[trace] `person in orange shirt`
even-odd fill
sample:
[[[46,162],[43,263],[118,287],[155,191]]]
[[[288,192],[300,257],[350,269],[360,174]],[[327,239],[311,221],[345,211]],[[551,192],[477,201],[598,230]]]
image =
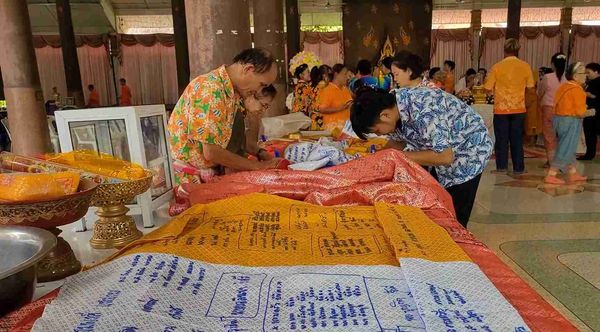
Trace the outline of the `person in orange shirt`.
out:
[[[523,141],[524,126],[526,114],[526,107],[525,102],[526,88],[530,92],[534,92],[535,84],[531,67],[525,62],[517,58],[520,47],[518,39],[508,38],[504,45],[505,58],[491,68],[484,86],[487,91],[494,94],[494,128],[495,138],[496,172],[506,172],[508,168],[508,151],[510,145],[514,174],[523,174],[525,171]]]
[[[583,87],[586,77],[585,67],[581,62],[579,62],[569,65],[565,74],[567,82],[562,84],[558,89],[554,97],[554,108],[555,112],[553,122],[555,131],[558,137],[558,142],[556,151],[547,175],[544,181],[549,184],[565,184],[565,181],[557,177],[558,172],[561,171],[568,176],[569,181],[575,182],[588,180],[586,176],[579,175],[575,167],[575,155],[582,128],[582,119],[585,115],[586,111],[586,93]]]
[[[349,118],[350,114],[350,107],[352,103],[352,95],[348,87],[348,69],[342,64],[337,64],[333,66],[333,80],[325,87],[319,93],[317,101],[317,108],[319,112],[323,114],[323,126],[325,129],[332,130],[336,128],[342,129]]]
[[[120,106],[131,106],[132,104],[132,96],[131,89],[126,85],[126,81],[123,77],[120,80],[121,87],[121,91]]]
[[[89,93],[88,102],[86,106],[88,108],[99,107],[100,105],[99,95],[95,88],[93,84],[89,84],[88,87]]]
[[[454,94],[455,92],[455,77],[454,73],[455,67],[455,62],[450,60],[446,60],[444,63],[444,71],[446,75],[444,85],[444,89],[447,93]]]

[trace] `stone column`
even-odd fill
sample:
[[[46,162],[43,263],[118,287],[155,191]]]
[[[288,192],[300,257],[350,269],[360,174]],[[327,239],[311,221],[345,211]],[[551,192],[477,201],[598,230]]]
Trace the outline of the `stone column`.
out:
[[[506,39],[510,38],[514,38],[518,40],[520,35],[520,26],[521,4],[521,0],[508,0],[508,11],[507,22]]]
[[[283,0],[253,0],[254,32],[254,41],[255,47],[265,48],[271,52],[276,60],[278,68],[278,77],[274,85],[277,90],[277,95],[270,109],[269,113],[264,116],[273,116],[280,115],[285,113],[286,83],[285,49],[283,15],[284,15]]]
[[[560,25],[561,35],[561,52],[567,55],[568,59],[570,57],[571,45],[571,40],[572,18],[572,14],[573,8],[562,8],[561,11]]]
[[[179,94],[181,94],[188,84],[190,80],[190,70],[188,46],[185,6],[185,0],[172,0],[172,10],[176,56],[178,87]]]
[[[472,45],[472,51],[473,49],[472,58],[472,66],[475,70],[479,70],[479,66],[481,51],[481,28],[482,30],[481,13],[482,13],[480,9],[476,9],[471,11],[471,19]]]
[[[230,64],[234,56],[243,50],[251,47],[251,42],[248,0],[185,0],[187,33],[190,63],[190,76],[195,77],[208,72],[224,64]]]
[[[4,91],[6,96],[10,130],[12,138],[12,152],[20,154],[33,156],[50,151],[50,140],[47,120],[43,104],[43,95],[41,90],[38,69],[33,45],[29,14],[26,1],[18,0],[1,0],[0,5],[0,43],[11,47],[3,47],[3,51],[0,57],[0,63],[4,84]]]
[[[287,32],[286,38],[287,46],[287,60],[291,59],[294,55],[300,52],[300,16],[298,8],[298,0],[286,0],[285,3],[286,22]]]
[[[56,7],[61,40],[61,44],[67,89],[67,96],[75,98],[75,105],[80,108],[84,107],[85,103],[78,59],[77,54],[77,48],[75,42],[75,36],[71,16],[70,0],[56,0]],[[88,83],[93,84],[93,82]]]

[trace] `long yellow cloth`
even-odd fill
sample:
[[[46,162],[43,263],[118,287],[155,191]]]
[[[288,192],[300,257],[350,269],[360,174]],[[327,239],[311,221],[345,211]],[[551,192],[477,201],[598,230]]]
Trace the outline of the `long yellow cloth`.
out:
[[[445,230],[433,222],[418,208],[379,203],[375,206],[337,207],[324,207],[265,194],[249,194],[202,205],[197,205],[159,229],[147,235],[124,248],[111,259],[121,255],[144,252],[167,253],[213,263],[252,266],[321,265],[345,264],[358,265],[399,265],[400,257],[417,257],[437,261],[470,260],[464,252],[450,237]]]

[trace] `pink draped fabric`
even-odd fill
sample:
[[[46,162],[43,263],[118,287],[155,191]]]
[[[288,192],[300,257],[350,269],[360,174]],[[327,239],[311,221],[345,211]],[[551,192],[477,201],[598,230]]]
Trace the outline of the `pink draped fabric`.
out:
[[[117,63],[116,74],[118,79],[122,77],[126,78],[132,90],[134,104],[175,104],[178,98],[175,48],[164,46],[160,43],[155,43],[152,47],[147,47],[140,44],[129,46],[122,45],[122,64]],[[77,48],[78,58],[85,99],[87,103],[89,93],[87,88],[88,84],[94,84],[99,94],[101,106],[110,106],[116,104],[112,71],[105,47],[92,47],[85,44]],[[42,89],[45,101],[52,99],[52,87],[56,86],[62,97],[68,96],[61,48],[47,47],[35,48]]]
[[[324,64],[331,66],[337,63],[344,63],[344,59],[342,41],[342,31],[338,32],[328,32],[324,33],[316,32],[301,32],[301,42],[303,50],[312,52],[318,56]]]
[[[174,104],[177,100],[176,64],[175,60],[174,47],[166,47],[156,42],[152,47],[143,46],[139,44],[132,46],[121,45],[122,55],[122,61],[119,72],[119,78],[125,78],[127,81],[127,85],[131,88],[134,105],[147,104]]]
[[[107,52],[104,47],[93,48],[93,47],[84,46],[77,48],[81,77],[84,92],[84,96],[87,104],[89,96],[89,91],[86,87],[90,84],[93,84],[100,97],[100,106],[108,106],[116,104],[115,94],[112,74]]]
[[[560,51],[561,36],[558,34],[554,36],[548,36],[545,34],[541,33],[534,39],[529,39],[522,34],[520,38],[521,49],[519,53],[519,58],[527,62],[535,73],[540,66],[550,67],[551,56]]]
[[[573,39],[573,46],[571,58],[574,61],[580,61],[584,63],[596,62],[600,62],[600,37],[592,33],[586,37],[578,35],[575,35]]]
[[[41,86],[43,92],[44,100],[49,100],[53,99],[52,94],[52,88],[56,86],[61,96],[66,96],[67,94],[66,80],[62,55],[62,50],[59,48],[48,47],[36,48],[35,50]]]
[[[494,40],[486,40],[484,44],[481,52],[480,63],[480,67],[485,68],[488,70],[496,63],[503,59],[504,55],[504,44],[505,40],[503,36],[502,38]]]

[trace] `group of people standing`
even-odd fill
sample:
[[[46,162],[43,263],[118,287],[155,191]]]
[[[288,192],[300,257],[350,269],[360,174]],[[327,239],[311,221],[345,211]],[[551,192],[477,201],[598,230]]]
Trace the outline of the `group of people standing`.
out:
[[[537,90],[537,95],[542,112],[542,127],[549,169],[544,181],[549,184],[565,184],[566,180],[557,176],[562,172],[570,182],[583,181],[587,178],[578,173],[575,167],[576,150],[581,133],[583,118],[594,113],[587,109],[598,109],[598,100],[595,96],[600,96],[598,75],[599,65],[594,62],[587,65],[577,62],[567,65],[567,56],[558,52],[551,59],[552,71],[543,76]],[[508,171],[509,149],[512,162],[513,174],[523,174],[525,170],[523,139],[525,132],[525,122],[527,114],[526,103],[526,96],[531,95],[536,96],[535,82],[531,68],[528,64],[517,57],[520,47],[518,40],[509,38],[504,45],[505,58],[493,66],[483,86],[494,95],[494,123],[496,163],[496,172],[503,173]],[[579,159],[589,159],[595,157],[595,143],[598,133],[597,116],[593,116],[585,120],[590,132],[588,154]],[[583,90],[587,83],[587,91]]]
[[[294,77],[297,81],[293,92],[292,113],[301,112],[312,118],[316,129],[324,129],[331,130],[344,128],[350,117],[350,107],[357,90],[363,87],[367,87],[389,91],[393,85],[391,74],[391,57],[383,59],[380,75],[374,75],[372,64],[367,60],[360,60],[357,66],[357,71],[355,75],[345,64],[336,64],[332,67],[326,65],[310,68],[306,63],[295,68]]]

